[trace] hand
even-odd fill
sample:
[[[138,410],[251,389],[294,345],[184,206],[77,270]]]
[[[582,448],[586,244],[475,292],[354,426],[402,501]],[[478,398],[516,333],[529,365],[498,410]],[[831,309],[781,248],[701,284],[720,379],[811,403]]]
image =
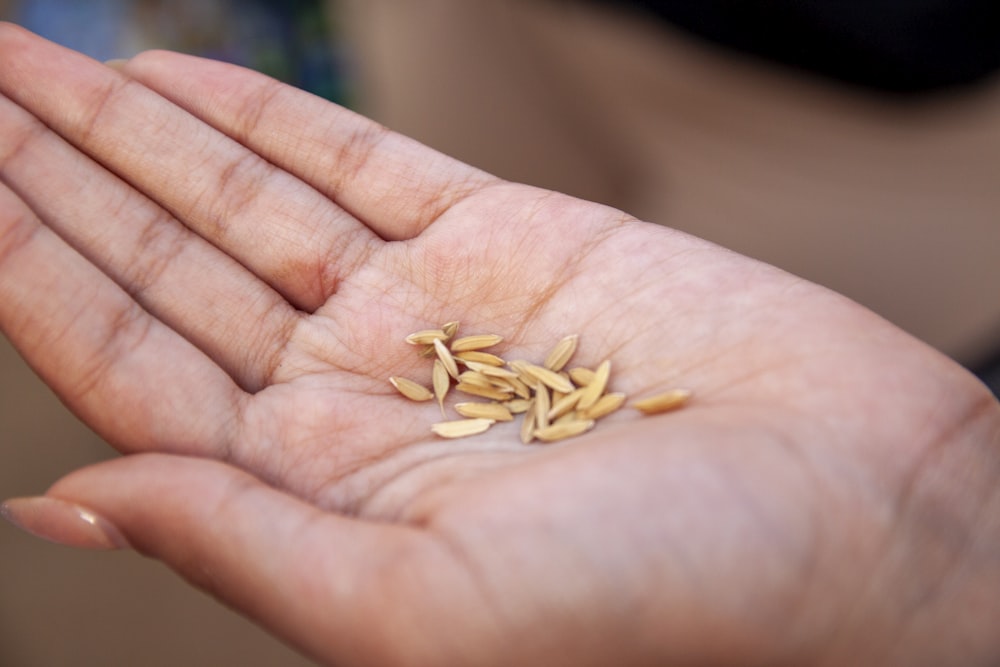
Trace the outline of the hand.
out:
[[[606,207],[499,180],[423,147],[346,110],[236,67],[169,53],[142,54],[116,71],[6,25],[0,37],[0,329],[72,409],[127,457],[76,472],[49,489],[49,501],[13,501],[11,518],[58,532],[65,507],[88,507],[117,534],[315,657],[339,665],[994,664],[1000,657],[1000,405],[961,368],[849,301],[764,265]],[[402,341],[407,333],[455,319],[466,333],[501,333],[504,357],[539,360],[559,337],[581,334],[575,364],[613,363],[612,387],[635,397],[680,385],[697,392],[686,409],[653,418],[620,410],[583,436],[553,445],[521,445],[514,424],[499,424],[481,436],[452,441],[431,436],[437,405],[407,402],[386,381],[395,373],[429,381],[429,364]]]

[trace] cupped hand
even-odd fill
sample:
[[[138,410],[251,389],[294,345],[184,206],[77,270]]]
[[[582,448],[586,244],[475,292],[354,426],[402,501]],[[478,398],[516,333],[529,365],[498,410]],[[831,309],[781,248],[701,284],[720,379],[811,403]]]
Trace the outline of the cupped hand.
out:
[[[48,497],[89,508],[115,526],[135,548],[157,558],[311,655],[338,665],[879,664],[994,664],[1000,655],[1000,523],[1000,405],[959,367],[860,307],[817,286],[688,236],[599,205],[501,180],[441,155],[342,108],[234,66],[168,53],[146,53],[113,69],[6,25],[0,29],[0,328],[73,411],[128,457],[77,471],[51,488]],[[392,374],[429,382],[430,364],[402,341],[408,332],[458,319],[464,333],[502,333],[502,356],[539,361],[562,335],[581,334],[574,365],[612,361],[612,389],[637,397],[681,385],[696,392],[686,409],[652,418],[624,408],[579,437],[551,445],[521,444],[514,423],[462,440],[439,440],[428,429],[440,416],[436,404],[408,402],[387,382]]]

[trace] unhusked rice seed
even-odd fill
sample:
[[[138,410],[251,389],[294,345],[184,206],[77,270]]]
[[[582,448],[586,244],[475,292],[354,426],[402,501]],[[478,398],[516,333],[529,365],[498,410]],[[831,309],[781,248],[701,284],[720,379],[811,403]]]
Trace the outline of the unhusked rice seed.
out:
[[[466,403],[457,403],[454,407],[456,411],[462,416],[468,418],[482,418],[491,419],[495,421],[513,421],[513,416],[509,409],[502,404],[498,403],[464,402]]]
[[[413,401],[426,401],[436,397],[441,411],[445,415],[444,401],[452,386],[458,391],[491,402],[458,402],[453,409],[465,419],[438,422],[431,426],[432,432],[443,438],[459,438],[483,433],[498,421],[512,421],[516,415],[521,415],[520,439],[525,445],[533,441],[554,442],[581,434],[593,428],[596,421],[621,408],[627,399],[624,393],[608,391],[611,361],[606,359],[595,369],[576,367],[566,371],[562,370],[576,352],[579,335],[566,336],[553,347],[541,365],[518,359],[510,361],[482,349],[502,342],[504,337],[493,334],[480,334],[455,338],[460,323],[453,321],[434,329],[425,329],[406,336],[407,343],[420,347],[422,356],[435,356],[432,374],[433,391],[407,378],[395,375],[389,379],[401,394]],[[692,395],[689,390],[675,389],[635,402],[633,406],[645,414],[655,414],[682,407]]]
[[[434,397],[432,392],[418,383],[401,376],[390,377],[390,383],[404,396],[411,400],[420,402],[430,400]]]
[[[432,431],[439,436],[446,438],[458,438],[465,437],[482,433],[489,429],[495,422],[491,419],[478,418],[474,419],[466,419],[442,422],[436,423],[431,426]]]
[[[459,321],[451,321],[442,325],[441,330],[444,331],[447,336],[447,339],[452,339],[457,332],[460,325]]]
[[[692,391],[685,389],[674,389],[634,402],[632,406],[647,415],[658,414],[682,407],[692,397]]]
[[[471,395],[501,401],[510,398],[510,393],[491,386],[482,386],[465,382],[460,382],[455,388],[457,391]]]
[[[439,404],[443,418],[445,416],[444,405],[444,401],[451,385],[450,381],[450,377],[444,364],[440,359],[435,359],[432,374],[432,381],[434,392]]]
[[[583,367],[579,367],[568,370],[568,374],[575,385],[579,387],[584,387],[588,385],[593,381],[595,374],[593,370]]]
[[[471,361],[498,367],[505,366],[505,361],[500,357],[491,353],[486,352],[479,350],[468,350],[454,353],[453,355],[456,359],[465,362]]]
[[[605,360],[596,369],[594,378],[586,387],[577,404],[577,408],[581,410],[588,408],[594,404],[604,394],[610,375],[610,360]]]
[[[577,412],[581,419],[597,420],[619,409],[624,403],[627,396],[623,393],[607,393],[599,399],[590,407]]]
[[[531,400],[522,398],[517,398],[515,399],[510,399],[504,403],[505,407],[513,414],[519,414],[527,412],[531,408],[533,404]]]
[[[405,338],[406,342],[412,345],[429,345],[433,344],[434,340],[446,340],[449,336],[441,329],[428,329],[412,333]]]
[[[555,424],[542,428],[537,428],[534,432],[534,436],[544,442],[552,442],[579,435],[593,428],[595,422],[592,420],[572,420]]]
[[[579,337],[576,333],[560,340],[546,358],[543,366],[553,371],[561,371],[575,352],[577,347]]]
[[[563,392],[568,394],[575,388],[570,380],[556,372],[546,368],[532,364],[526,363],[523,368],[524,372],[535,379],[540,381],[549,387],[557,391]]]
[[[438,357],[443,364],[449,375],[457,380],[459,376],[459,371],[456,362],[447,347],[438,339],[434,339],[433,344]]]
[[[478,350],[496,345],[503,341],[502,336],[491,334],[466,336],[452,341],[451,346],[451,352],[457,352]]]

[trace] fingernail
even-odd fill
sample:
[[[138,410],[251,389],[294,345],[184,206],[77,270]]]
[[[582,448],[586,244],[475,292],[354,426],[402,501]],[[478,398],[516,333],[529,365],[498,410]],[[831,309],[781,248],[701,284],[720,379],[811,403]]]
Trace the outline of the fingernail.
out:
[[[63,545],[94,550],[110,550],[128,548],[128,543],[120,531],[110,522],[87,508],[65,501],[48,497],[26,497],[10,499],[0,504],[0,516],[19,528],[37,537]]]
[[[105,65],[113,69],[120,71],[124,70],[125,67],[129,61],[124,58],[117,58],[104,61]]]

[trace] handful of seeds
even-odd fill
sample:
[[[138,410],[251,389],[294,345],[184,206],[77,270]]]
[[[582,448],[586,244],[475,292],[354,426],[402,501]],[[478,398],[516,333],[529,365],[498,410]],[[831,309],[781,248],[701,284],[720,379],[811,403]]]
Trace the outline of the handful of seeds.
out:
[[[567,336],[558,342],[540,365],[523,360],[508,361],[485,350],[502,342],[503,338],[492,333],[457,337],[459,322],[448,322],[440,328],[416,331],[405,338],[406,342],[419,348],[424,357],[433,357],[432,390],[405,377],[395,376],[389,380],[403,396],[414,401],[428,401],[436,399],[445,418],[444,400],[452,388],[476,400],[454,404],[454,410],[463,418],[434,423],[430,429],[441,438],[459,438],[483,433],[497,422],[513,421],[516,415],[523,415],[520,432],[521,441],[526,444],[533,441],[552,442],[579,435],[593,428],[596,421],[622,407],[626,400],[626,394],[608,391],[611,368],[611,360],[605,360],[594,369],[579,367],[564,370],[577,348],[578,335]],[[686,389],[675,389],[634,403],[633,407],[646,414],[655,414],[682,407],[692,394]]]

